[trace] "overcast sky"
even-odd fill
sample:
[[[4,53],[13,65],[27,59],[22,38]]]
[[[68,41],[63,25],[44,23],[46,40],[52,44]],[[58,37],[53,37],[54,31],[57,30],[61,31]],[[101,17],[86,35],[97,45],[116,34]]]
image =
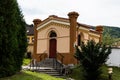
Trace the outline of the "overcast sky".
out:
[[[95,26],[98,25],[102,25],[115,26],[120,27],[120,0],[17,0],[20,7],[24,16],[25,20],[28,24],[33,24],[33,19],[38,18],[42,20],[43,20],[49,16],[50,15],[56,15],[60,17],[68,18],[67,14],[72,11],[75,11],[79,13],[81,15],[78,18],[78,22],[86,24]]]

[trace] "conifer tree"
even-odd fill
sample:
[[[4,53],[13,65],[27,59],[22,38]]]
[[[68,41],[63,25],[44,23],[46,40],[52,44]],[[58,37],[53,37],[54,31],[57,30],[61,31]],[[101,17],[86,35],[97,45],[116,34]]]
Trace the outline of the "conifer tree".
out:
[[[101,43],[95,43],[95,42],[91,40],[92,41],[88,41],[87,44],[82,43],[81,46],[77,47],[79,46],[76,46],[76,50],[75,57],[76,58],[79,60],[81,65],[82,65],[83,69],[83,75],[85,79],[86,80],[99,80],[100,75],[101,73],[101,69],[100,69],[103,64],[107,61],[108,57],[111,52],[111,47],[106,47],[106,45],[102,45]]]
[[[23,18],[23,16],[18,6],[18,4],[16,0],[0,0],[0,77],[3,77],[12,75],[19,71],[20,71],[22,63],[22,61],[24,54],[26,51],[27,44],[26,37],[25,31],[26,33],[25,26],[25,22]]]

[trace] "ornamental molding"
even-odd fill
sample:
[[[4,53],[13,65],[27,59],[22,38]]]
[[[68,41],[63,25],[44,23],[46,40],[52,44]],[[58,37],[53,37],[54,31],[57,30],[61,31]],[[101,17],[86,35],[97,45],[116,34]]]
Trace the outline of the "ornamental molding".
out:
[[[90,32],[89,35],[92,36],[97,37],[101,37],[99,36],[101,35]]]
[[[62,27],[66,27],[70,26],[70,23],[59,21],[55,20],[51,20],[42,25],[37,27],[37,30],[39,30],[48,26],[52,25],[56,25]]]

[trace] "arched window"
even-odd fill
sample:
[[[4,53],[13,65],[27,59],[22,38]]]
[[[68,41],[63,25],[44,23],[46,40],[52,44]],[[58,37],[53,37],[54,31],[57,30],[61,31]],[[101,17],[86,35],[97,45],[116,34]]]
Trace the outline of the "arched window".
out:
[[[52,32],[51,30],[49,38],[50,37],[57,37],[57,35],[53,30]]]

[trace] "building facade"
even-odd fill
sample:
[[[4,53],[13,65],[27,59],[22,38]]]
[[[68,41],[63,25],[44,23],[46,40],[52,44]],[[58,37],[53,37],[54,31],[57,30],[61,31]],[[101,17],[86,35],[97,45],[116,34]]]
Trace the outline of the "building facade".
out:
[[[91,29],[92,26],[84,24],[79,23],[78,24],[77,19],[79,15],[77,12],[70,12],[68,15],[69,18],[64,18],[53,15],[49,16],[49,17],[42,21],[39,19],[35,19],[33,20],[34,24],[34,53],[32,57],[38,61],[41,61],[42,59],[49,58],[55,58],[64,64],[76,64],[77,62],[77,61],[74,57],[75,49],[75,45],[80,45],[80,44],[82,41],[86,43],[89,40],[94,40],[96,42],[101,42],[102,34],[102,27],[97,25],[96,30]]]
[[[32,55],[33,53],[34,40],[34,29],[33,25],[26,25],[26,29],[27,39],[28,44],[27,51],[28,54]]]

